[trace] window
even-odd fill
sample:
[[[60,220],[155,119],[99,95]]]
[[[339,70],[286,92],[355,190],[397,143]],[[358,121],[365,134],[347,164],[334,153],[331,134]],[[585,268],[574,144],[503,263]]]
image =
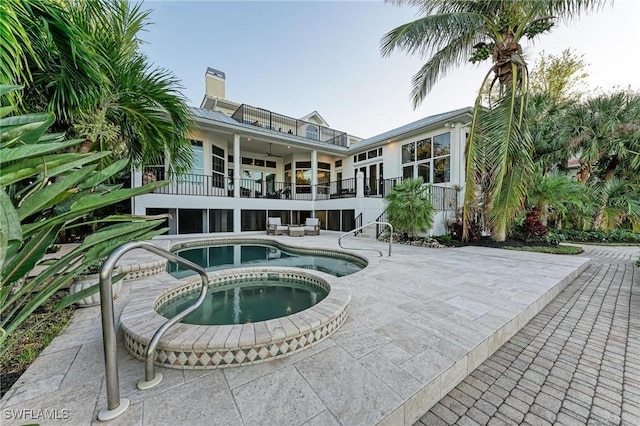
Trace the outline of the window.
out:
[[[312,124],[308,124],[306,127],[306,137],[310,139],[317,140],[319,139],[318,127]]]
[[[335,167],[337,168],[342,167],[342,160],[336,160],[335,163]]]
[[[198,184],[202,184],[203,180],[204,170],[204,161],[203,146],[201,141],[191,140],[192,156],[192,164],[190,174],[181,178],[181,181],[185,181],[182,183]]]
[[[267,160],[266,163],[266,167],[269,168],[276,168],[276,163],[275,161],[271,161]]]
[[[225,174],[225,162],[224,160],[225,154],[224,150],[216,146],[212,146],[212,187],[219,188],[224,188]]]
[[[425,183],[443,183],[450,182],[450,133],[445,133],[433,137],[420,140],[402,146],[402,169],[404,178],[422,177]]]

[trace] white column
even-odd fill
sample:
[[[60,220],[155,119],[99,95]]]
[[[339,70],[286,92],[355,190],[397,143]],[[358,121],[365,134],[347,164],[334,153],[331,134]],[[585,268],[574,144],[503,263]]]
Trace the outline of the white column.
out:
[[[240,135],[234,133],[233,140],[233,171],[234,169],[233,176],[234,181],[233,184],[234,189],[233,194],[234,198],[240,198],[240,166],[241,162],[240,145]]]
[[[312,176],[311,180],[312,190],[311,195],[312,193],[312,200],[316,201],[317,193],[317,150],[312,150],[311,155],[311,168]]]
[[[240,179],[240,166],[241,162],[240,143],[240,135],[234,133],[233,140],[233,156],[234,160],[233,165],[233,189],[233,195],[236,199],[240,197],[240,188],[241,184]],[[241,211],[239,207],[234,207],[233,212],[233,227],[234,233],[241,233]]]
[[[358,171],[356,175],[356,197],[359,198],[364,198],[364,174],[362,171]]]

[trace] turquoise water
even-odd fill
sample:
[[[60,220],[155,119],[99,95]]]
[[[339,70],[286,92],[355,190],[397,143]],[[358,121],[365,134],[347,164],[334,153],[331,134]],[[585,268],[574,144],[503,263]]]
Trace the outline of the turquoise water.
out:
[[[361,262],[336,256],[322,255],[311,255],[284,250],[268,245],[246,244],[204,247],[182,250],[176,253],[180,256],[204,267],[207,272],[224,269],[255,266],[296,267],[320,271],[339,277],[355,273],[361,270],[365,265]],[[173,263],[169,263],[168,268],[169,273],[175,277],[182,278],[196,273]]]
[[[293,314],[308,308],[319,302],[327,296],[327,292],[315,286],[311,286],[301,281],[289,281],[266,280],[258,282],[238,283],[231,288],[226,287],[222,290],[210,288],[203,304],[195,311],[183,319],[182,323],[202,325],[242,324],[268,320]],[[157,310],[161,315],[170,318],[192,305],[198,298],[200,291],[196,290],[177,297],[163,305]]]

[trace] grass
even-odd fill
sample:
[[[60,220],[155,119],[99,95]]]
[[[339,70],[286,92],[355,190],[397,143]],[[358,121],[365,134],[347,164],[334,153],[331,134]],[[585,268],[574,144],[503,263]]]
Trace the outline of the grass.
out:
[[[75,309],[73,306],[54,313],[54,308],[67,293],[62,291],[56,293],[42,305],[25,321],[13,332],[17,339],[8,341],[8,349],[0,355],[0,364],[2,368],[0,375],[0,398],[15,383],[27,368],[50,343],[56,336],[62,332],[70,320]]]
[[[519,247],[511,246],[503,246],[502,248],[510,250],[523,251],[542,253],[558,254],[573,255],[582,253],[584,251],[581,247],[566,245],[560,245],[558,246],[517,246]]]

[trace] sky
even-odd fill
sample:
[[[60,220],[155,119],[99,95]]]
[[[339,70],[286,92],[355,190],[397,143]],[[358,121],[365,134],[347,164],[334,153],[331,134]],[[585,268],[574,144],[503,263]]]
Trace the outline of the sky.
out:
[[[226,73],[226,98],[297,118],[316,110],[335,129],[360,137],[370,137],[428,116],[472,105],[481,81],[489,66],[488,60],[478,66],[469,64],[449,73],[440,80],[418,108],[414,109],[410,98],[411,78],[426,60],[397,50],[389,57],[382,57],[379,47],[382,36],[393,28],[417,18],[417,9],[374,1],[153,1],[143,2],[143,9],[151,9],[150,24],[140,37],[144,42],[142,49],[154,65],[172,71],[182,83],[182,92],[191,106],[199,106],[204,96],[204,76],[208,66]],[[524,44],[525,54],[531,64],[541,52],[558,54],[568,47],[583,55],[588,65],[590,92],[609,91],[616,87],[640,89],[640,57],[637,53],[640,42],[640,0],[617,0],[613,5],[568,24],[560,23],[554,27],[551,34],[541,36],[534,45]]]

